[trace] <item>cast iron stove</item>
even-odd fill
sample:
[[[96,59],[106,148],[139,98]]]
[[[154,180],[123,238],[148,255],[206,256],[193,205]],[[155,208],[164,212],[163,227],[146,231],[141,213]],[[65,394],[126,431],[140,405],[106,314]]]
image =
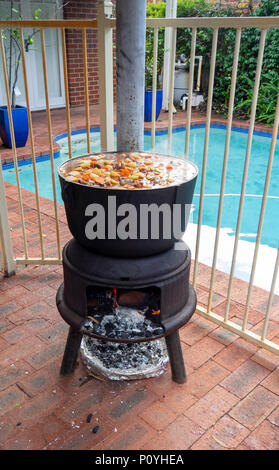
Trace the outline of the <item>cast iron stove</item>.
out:
[[[173,380],[178,383],[183,383],[187,379],[178,330],[189,321],[196,308],[196,294],[189,282],[191,255],[190,251],[186,244],[180,241],[178,250],[174,247],[162,253],[153,256],[133,258],[119,258],[101,255],[87,250],[74,239],[65,244],[63,251],[63,262],[64,282],[58,290],[56,299],[58,309],[63,319],[70,325],[69,332],[61,368],[61,375],[68,375],[74,371],[83,336],[98,340],[100,345],[98,352],[102,351],[102,345],[118,343],[122,345],[155,342],[161,338],[165,339]],[[136,309],[144,321],[138,322],[128,328],[118,315],[119,328],[117,332],[112,330],[110,319],[122,309],[123,312],[132,308]]]

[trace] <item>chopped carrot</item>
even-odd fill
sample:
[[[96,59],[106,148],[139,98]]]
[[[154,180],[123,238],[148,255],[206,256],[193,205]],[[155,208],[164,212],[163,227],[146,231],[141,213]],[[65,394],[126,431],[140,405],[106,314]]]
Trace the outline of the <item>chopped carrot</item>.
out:
[[[168,170],[172,170],[173,168],[173,166],[168,164],[167,166],[166,164],[166,169]]]
[[[104,183],[104,178],[97,176],[98,177],[94,177],[96,178],[94,179],[96,183],[100,184]]]
[[[86,175],[84,174],[81,179],[84,181],[89,181],[89,175]]]
[[[123,168],[125,169],[120,169],[120,172],[122,176],[129,176],[130,172],[131,171],[127,168]]]

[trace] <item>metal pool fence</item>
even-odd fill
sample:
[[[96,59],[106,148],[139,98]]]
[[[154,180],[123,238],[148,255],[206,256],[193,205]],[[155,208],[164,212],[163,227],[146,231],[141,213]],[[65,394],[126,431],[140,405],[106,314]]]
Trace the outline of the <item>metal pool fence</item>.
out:
[[[18,265],[61,264],[61,247],[57,199],[56,194],[52,127],[48,88],[48,80],[44,33],[47,28],[57,28],[61,36],[62,47],[66,114],[69,154],[72,158],[71,133],[71,116],[69,98],[66,43],[65,31],[72,28],[81,30],[82,36],[86,133],[87,137],[87,149],[90,153],[90,126],[87,45],[87,31],[94,28],[98,33],[99,86],[101,151],[113,151],[113,30],[115,26],[115,19],[111,17],[109,9],[99,5],[97,20],[0,21],[0,51],[12,143],[13,162],[15,168],[24,252],[24,257],[14,257],[9,226],[8,213],[2,169],[0,164],[0,237],[3,269],[8,274],[14,271]],[[192,93],[194,77],[194,62],[196,53],[197,33],[198,28],[213,28],[212,45],[211,52],[202,169],[196,246],[194,255],[193,278],[194,287],[198,283],[199,269],[199,257],[208,148],[212,108],[218,35],[220,28],[232,28],[236,30],[231,80],[225,144],[213,257],[211,269],[207,307],[197,306],[197,313],[203,317],[259,346],[279,355],[279,345],[266,338],[270,320],[279,265],[279,247],[278,249],[261,333],[252,331],[248,321],[256,266],[257,262],[272,166],[277,139],[279,120],[279,94],[270,146],[256,240],[244,313],[241,325],[230,319],[230,312],[232,289],[235,271],[245,192],[258,99],[267,29],[279,27],[279,17],[217,17],[215,18],[147,18],[147,27],[154,30],[153,65],[153,90],[151,136],[151,148],[154,149],[156,125],[156,95],[159,28],[169,28],[171,39],[169,77],[169,109],[172,111],[177,28],[189,28],[191,32],[191,44],[188,103],[192,103]],[[226,298],[226,306],[224,315],[215,313],[212,307],[220,236],[221,221],[235,97],[242,30],[246,28],[260,28],[260,38],[245,158],[230,274]],[[57,257],[45,257],[44,244],[36,168],[36,159],[28,87],[28,72],[26,64],[23,32],[25,28],[35,28],[40,30],[41,50],[49,147],[56,232]],[[40,254],[36,257],[29,256],[24,217],[23,200],[13,126],[6,61],[2,35],[2,29],[16,27],[19,31],[26,104],[28,115],[31,151],[35,188],[38,227],[40,238]],[[184,154],[188,159],[191,127],[191,106],[187,105],[186,130]],[[168,112],[168,149],[170,154],[172,140],[173,112]]]

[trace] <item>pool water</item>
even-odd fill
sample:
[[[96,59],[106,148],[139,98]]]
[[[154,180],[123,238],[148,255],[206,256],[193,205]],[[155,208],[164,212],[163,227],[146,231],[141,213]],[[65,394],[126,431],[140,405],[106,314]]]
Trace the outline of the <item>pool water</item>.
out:
[[[262,199],[271,140],[270,135],[266,133],[259,133],[262,135],[254,135],[253,140],[244,203],[240,239],[255,242]],[[221,227],[228,229],[228,236],[234,236],[237,218],[246,148],[248,134],[239,130],[232,130],[226,180],[224,200],[221,223]],[[224,126],[213,126],[210,130],[205,187],[205,194],[203,208],[202,224],[212,228],[216,227],[226,132]],[[261,243],[277,249],[279,238],[279,148],[278,141],[276,147],[261,239]],[[205,129],[203,125],[191,129],[189,149],[189,159],[196,163],[199,169],[199,175],[195,190],[193,204],[192,223],[197,223],[198,218],[200,186],[202,165]],[[51,179],[50,160],[37,162],[37,170],[39,194],[47,199],[53,199],[53,193]],[[172,154],[176,156],[183,156],[185,141],[185,128],[174,129],[172,137]],[[21,187],[34,192],[34,182],[32,164],[19,166]],[[87,154],[86,134],[81,132],[72,134],[72,150],[73,156]],[[68,137],[64,135],[55,139],[61,146],[60,156],[54,160],[56,169],[62,162],[68,159]],[[156,135],[155,152],[167,154],[168,139],[167,132],[161,132]],[[100,151],[100,136],[97,130],[91,132],[90,147],[92,153]],[[11,183],[16,184],[15,172],[13,168],[8,168],[4,167],[4,179]],[[144,147],[147,152],[151,147],[151,135],[145,135]],[[58,202],[62,203],[59,181],[56,174],[57,196]]]

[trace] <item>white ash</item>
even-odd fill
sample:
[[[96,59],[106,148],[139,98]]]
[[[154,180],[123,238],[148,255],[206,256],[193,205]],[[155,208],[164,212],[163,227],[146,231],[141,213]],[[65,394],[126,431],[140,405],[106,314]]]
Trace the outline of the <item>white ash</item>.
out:
[[[112,313],[107,315],[95,314],[94,318],[100,323],[96,323],[89,319],[84,326],[85,329],[92,329],[96,335],[110,338],[125,339],[132,339],[155,336],[161,336],[164,332],[163,328],[159,325],[146,318],[145,316],[139,313],[136,309],[122,306],[117,306]]]
[[[102,375],[112,380],[136,379],[157,376],[163,373],[168,361],[168,357],[164,338],[154,340],[145,342],[125,343],[120,343],[98,340],[84,334],[81,346],[81,356],[89,371]],[[134,309],[125,307],[118,307],[113,315],[104,315],[98,326],[90,320],[90,325],[96,334],[104,336],[108,336],[116,338],[130,338],[154,336],[154,331],[156,331],[155,336],[163,333],[163,329],[157,324],[152,323]]]

